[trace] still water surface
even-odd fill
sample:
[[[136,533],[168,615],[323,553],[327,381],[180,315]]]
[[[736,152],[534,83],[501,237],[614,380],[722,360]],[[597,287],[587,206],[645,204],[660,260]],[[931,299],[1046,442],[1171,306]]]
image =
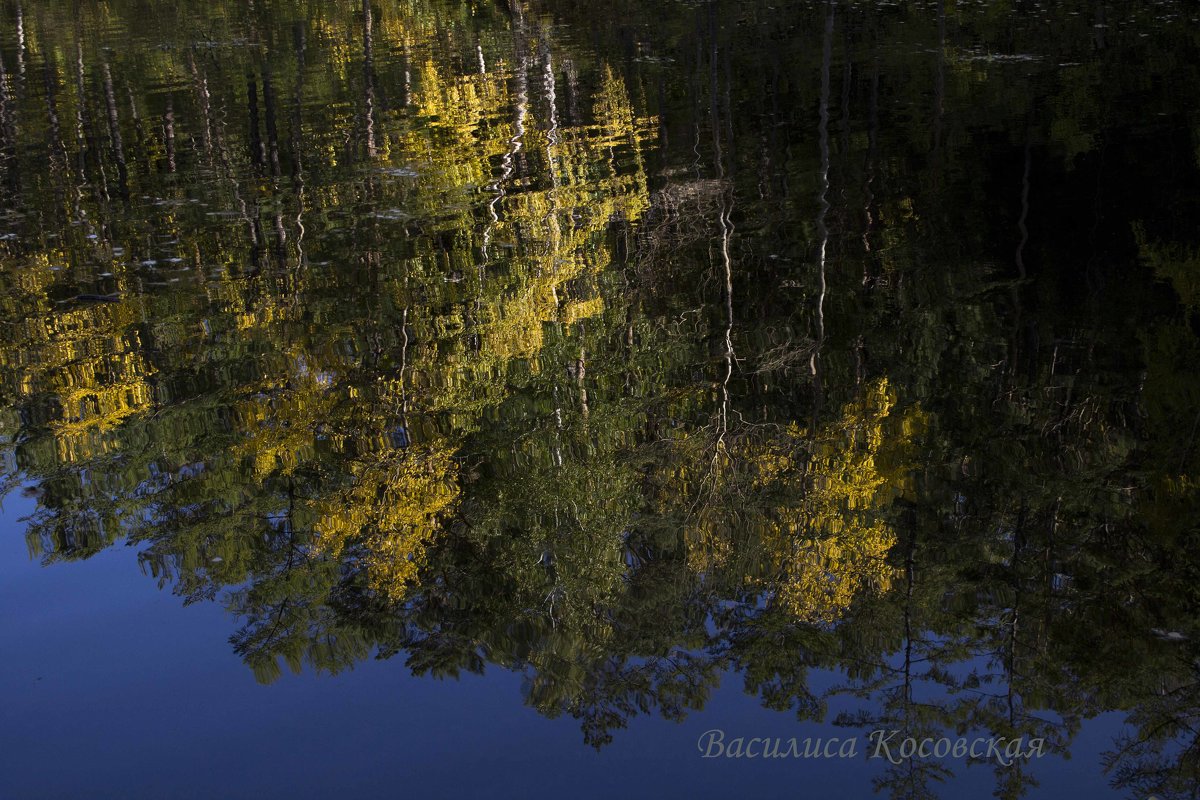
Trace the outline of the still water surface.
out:
[[[638,797],[1195,797],[1200,786],[1200,324],[1200,21],[1188,2],[537,3],[256,1],[157,4],[2,0],[0,7],[0,585],[1,793],[15,797],[633,796]],[[872,758],[874,730],[914,739],[1040,741],[1040,758]],[[704,758],[706,731],[725,737],[858,741],[854,758]]]

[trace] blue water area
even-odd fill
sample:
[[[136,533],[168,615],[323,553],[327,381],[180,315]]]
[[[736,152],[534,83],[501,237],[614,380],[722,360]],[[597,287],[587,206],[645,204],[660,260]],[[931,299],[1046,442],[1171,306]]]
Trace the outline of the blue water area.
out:
[[[23,798],[215,798],[392,797],[407,794],[423,797],[739,797],[752,788],[755,797],[821,798],[871,796],[870,776],[878,771],[864,736],[856,759],[703,758],[704,733],[719,728],[725,738],[847,738],[847,729],[794,721],[789,714],[769,711],[743,692],[738,675],[727,675],[704,710],[679,723],[642,715],[600,752],[583,745],[577,723],[570,719],[546,719],[521,703],[521,676],[497,669],[451,681],[412,677],[399,659],[365,661],[341,675],[289,674],[269,686],[260,685],[227,645],[231,619],[217,603],[187,605],[139,573],[131,548],[111,548],[85,561],[45,569],[27,554],[21,518],[35,508],[34,500],[13,495],[4,504],[0,542],[0,640],[6,644],[0,671],[3,723],[0,733],[4,796]],[[1114,797],[1095,765],[1121,719],[1111,714],[1084,727],[1070,762],[1049,756],[1036,765],[1041,785],[1027,797]],[[956,797],[987,796],[993,781],[986,767],[961,768],[951,784]],[[817,673],[810,687],[819,692],[838,680],[832,673]]]

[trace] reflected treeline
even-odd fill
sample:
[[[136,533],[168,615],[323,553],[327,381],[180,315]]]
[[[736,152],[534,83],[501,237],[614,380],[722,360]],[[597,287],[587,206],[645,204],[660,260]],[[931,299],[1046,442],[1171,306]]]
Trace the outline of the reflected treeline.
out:
[[[949,4],[810,3],[779,9],[762,3],[543,5],[440,2],[0,3],[0,384],[6,481],[40,498],[27,532],[31,556],[53,562],[85,558],[120,542],[135,545],[144,571],[188,600],[219,599],[239,621],[231,644],[264,682],[286,667],[338,671],[371,656],[402,658],[415,673],[445,676],[497,666],[524,673],[526,701],[546,715],[574,715],[597,747],[639,713],[685,716],[732,670],[767,707],[825,720],[828,701],[856,701],[837,723],[909,736],[1036,736],[1065,756],[1083,720],[1109,710],[1128,713],[1130,733],[1104,764],[1117,787],[1163,797],[1195,796],[1200,782],[1200,546],[1197,495],[1200,136],[1200,34],[1185,3]],[[876,786],[896,797],[927,797],[958,762],[915,758],[884,766]],[[991,767],[998,797],[1021,797],[1033,784],[1032,763]],[[844,680],[828,693],[809,688],[810,670],[837,670]]]

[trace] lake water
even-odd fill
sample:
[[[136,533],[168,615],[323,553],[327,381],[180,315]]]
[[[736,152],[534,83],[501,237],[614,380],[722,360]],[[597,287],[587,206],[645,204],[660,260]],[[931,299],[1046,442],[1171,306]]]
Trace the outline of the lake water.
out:
[[[1189,2],[527,2],[224,0],[190,3],[0,0],[0,789],[9,798],[377,797],[1178,798],[1200,795],[1200,11]]]

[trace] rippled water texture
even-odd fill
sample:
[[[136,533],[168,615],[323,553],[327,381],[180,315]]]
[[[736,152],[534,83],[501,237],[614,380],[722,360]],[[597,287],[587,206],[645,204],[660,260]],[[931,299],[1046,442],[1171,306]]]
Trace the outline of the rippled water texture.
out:
[[[562,797],[1196,797],[1200,783],[1200,16],[1193,2],[601,2],[0,0],[0,643],[0,793],[7,797]],[[871,740],[880,731],[948,750],[887,756]],[[1017,754],[955,751],[960,740],[1021,742]],[[804,748],[836,738],[857,752],[815,756]],[[749,740],[782,742],[783,758],[753,756]]]

